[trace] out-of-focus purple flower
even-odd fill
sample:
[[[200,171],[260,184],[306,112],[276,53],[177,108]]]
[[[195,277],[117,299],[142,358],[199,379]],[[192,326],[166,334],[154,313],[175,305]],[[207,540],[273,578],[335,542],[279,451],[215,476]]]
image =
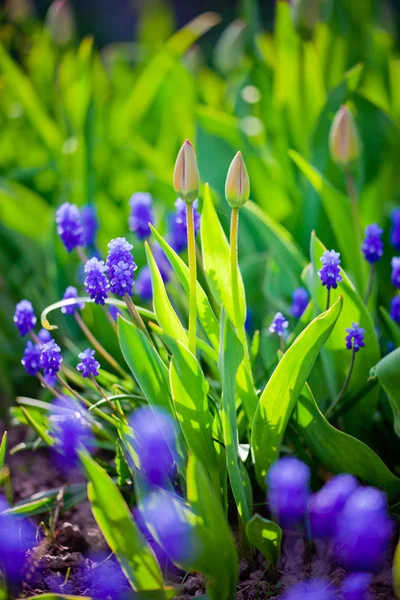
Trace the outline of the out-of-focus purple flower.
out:
[[[392,224],[391,235],[390,239],[391,243],[396,249],[396,250],[400,252],[400,208],[396,208],[391,215]]]
[[[249,335],[252,333],[253,329],[253,316],[252,311],[249,307],[246,311],[246,317],[244,327],[245,325],[245,330]]]
[[[25,368],[28,374],[32,376],[36,375],[40,371],[41,367],[40,358],[41,351],[41,347],[37,344],[35,344],[28,340],[21,363]]]
[[[26,559],[26,552],[37,545],[35,533],[35,529],[27,520],[16,517],[5,512],[10,507],[4,497],[0,496],[0,570],[4,569],[8,581],[14,583],[20,582],[23,569]]]
[[[89,204],[82,207],[80,212],[82,228],[82,245],[87,246],[91,246],[95,243],[95,238],[99,225],[95,207]]]
[[[318,272],[322,285],[327,287],[328,290],[332,288],[336,289],[338,285],[342,280],[342,276],[340,274],[340,253],[333,250],[329,251],[325,251],[321,258],[322,268]]]
[[[49,341],[41,346],[40,364],[43,369],[45,375],[55,376],[59,371],[62,360],[61,349],[54,340]]]
[[[351,573],[345,579],[342,586],[342,590],[343,600],[370,600],[369,587],[372,576],[370,573]]]
[[[111,240],[108,245],[109,251],[107,258],[107,265],[109,278],[111,286],[111,292],[122,297],[126,294],[132,297],[132,289],[134,281],[134,272],[137,267],[131,254],[132,246],[124,237]]]
[[[132,446],[139,459],[140,467],[140,471],[152,484],[160,486],[166,485],[170,478],[174,476],[176,469],[175,455],[176,453],[176,441],[177,433],[175,423],[172,417],[168,414],[160,409],[156,410],[149,407],[142,407],[135,411],[130,420],[130,425],[133,431],[133,435]]]
[[[311,496],[309,500],[308,506],[310,517],[311,529],[313,537],[323,539],[329,539],[334,535],[340,515],[345,503],[349,497],[358,487],[358,482],[352,475],[346,474],[340,474],[328,481],[321,490]]]
[[[186,203],[179,198],[175,201],[176,212],[170,222],[170,246],[178,253],[182,252],[187,246],[187,225],[186,221],[187,211]],[[201,216],[197,209],[198,207],[198,200],[193,201],[193,212],[194,230],[195,236],[200,228]]]
[[[46,374],[43,378],[44,380],[47,385],[53,388],[56,386],[57,382],[57,378],[55,375]]]
[[[308,304],[308,298],[309,298],[307,290],[301,287],[293,291],[292,297],[292,305],[290,309],[290,314],[297,318],[300,318],[304,312]]]
[[[170,280],[171,269],[171,265],[164,252],[159,244],[154,244],[152,247],[152,253],[155,260],[159,269],[162,278],[165,284]]]
[[[83,377],[86,378],[92,376],[97,377],[99,374],[100,363],[94,358],[96,352],[88,347],[84,352],[79,353],[78,357],[82,360],[76,367],[79,372],[81,372]]]
[[[136,282],[136,291],[142,300],[146,301],[150,301],[152,298],[152,284],[151,279],[150,270],[148,266],[144,266],[139,273]]]
[[[37,336],[41,343],[44,344],[48,342],[52,339],[51,335],[49,331],[43,328],[41,328],[38,333]]]
[[[198,542],[194,535],[194,531],[193,527],[190,523],[188,516],[189,511],[182,499],[164,490],[160,490],[151,493],[146,497],[140,507],[141,513],[148,528],[162,548],[166,553],[171,561],[179,565],[185,565],[192,564],[195,557],[198,551]]]
[[[107,297],[110,286],[106,274],[107,270],[108,270],[103,261],[98,260],[95,256],[87,261],[85,268],[86,278],[84,283],[86,291],[90,296],[91,299],[94,299],[95,303],[104,305]]]
[[[331,586],[328,581],[316,579],[314,580],[300,582],[290,589],[288,593],[284,595],[283,600],[337,600],[338,597],[335,591]]]
[[[91,426],[87,410],[82,407],[74,398],[66,397],[57,399],[52,403],[50,415],[50,426],[54,444],[53,448],[62,459],[59,464],[69,469],[76,467],[78,463],[77,451],[83,447],[90,451],[94,446],[94,439],[91,430]]]
[[[351,328],[346,328],[347,335],[345,336],[346,346],[347,350],[354,350],[354,352],[358,352],[360,348],[365,346],[364,342],[365,330],[360,327],[359,323],[353,323]]]
[[[33,330],[35,326],[37,320],[34,312],[32,304],[27,300],[21,300],[16,306],[14,315],[13,320],[21,335],[23,337]]]
[[[392,271],[391,280],[393,284],[396,289],[400,289],[400,257],[393,257],[391,263],[392,267]]]
[[[275,462],[270,468],[267,476],[268,500],[271,511],[280,524],[284,527],[293,527],[302,521],[306,513],[309,496],[309,489],[310,471],[308,466],[304,462],[292,457],[284,457]]]
[[[57,232],[68,252],[71,252],[76,247],[82,245],[82,239],[83,231],[80,212],[77,206],[66,202],[61,205],[56,212],[56,216]]]
[[[385,558],[393,531],[392,523],[388,515],[385,494],[377,489],[370,487],[356,489],[349,497],[345,504],[336,528],[335,543],[335,552],[342,565],[352,571],[367,572],[372,572],[379,568]]]
[[[131,212],[129,219],[129,227],[131,231],[135,232],[140,241],[150,237],[151,233],[149,223],[154,224],[154,218],[152,204],[152,198],[149,193],[139,192],[134,194],[133,194],[129,201]]]
[[[93,577],[93,587],[90,591],[90,596],[98,600],[110,600],[115,598],[117,600],[126,596],[129,597],[131,588],[118,562],[112,558],[103,557],[99,557],[98,564],[94,565],[92,573]]]
[[[390,312],[391,318],[395,321],[399,323],[400,323],[400,295],[396,295],[391,301]]]
[[[108,307],[109,311],[110,314],[115,321],[117,321],[118,315],[121,314],[120,311],[117,306],[113,305],[109,305]]]
[[[374,263],[379,262],[383,255],[383,243],[381,237],[384,231],[377,224],[373,224],[366,227],[365,232],[365,237],[362,246],[362,250],[365,258],[370,264]]]
[[[269,329],[270,332],[275,334],[281,337],[284,337],[289,324],[285,317],[281,314],[283,313],[278,312],[274,317],[270,326]]]
[[[67,315],[72,315],[77,309],[81,310],[85,307],[83,303],[77,303],[79,304],[74,304],[62,307],[61,309],[62,313],[66,314]],[[78,297],[77,289],[76,288],[72,286],[68,286],[65,291],[63,297],[64,301],[66,299],[74,299]]]

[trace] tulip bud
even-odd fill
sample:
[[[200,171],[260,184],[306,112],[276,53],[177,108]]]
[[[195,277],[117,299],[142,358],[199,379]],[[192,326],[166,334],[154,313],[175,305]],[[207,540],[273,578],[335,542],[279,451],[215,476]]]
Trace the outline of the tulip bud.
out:
[[[250,182],[248,172],[241,153],[239,150],[232,161],[228,171],[225,186],[225,194],[227,201],[231,208],[241,208],[249,198],[250,194]]]
[[[336,164],[345,169],[350,168],[356,162],[360,155],[361,149],[361,143],[353,115],[345,105],[342,105],[340,109],[337,113],[332,124],[329,137],[330,151],[332,159]]]
[[[178,154],[175,165],[173,180],[175,192],[177,193],[178,197],[187,203],[191,203],[198,198],[200,185],[200,177],[193,145],[187,139],[182,146]]]
[[[46,23],[51,37],[56,45],[61,46],[65,46],[69,44],[75,34],[75,19],[73,10],[68,0],[54,0],[48,10],[46,17]]]
[[[292,0],[292,18],[294,26],[298,34],[303,40],[308,41],[312,39],[315,26],[318,21],[320,9],[320,0]]]

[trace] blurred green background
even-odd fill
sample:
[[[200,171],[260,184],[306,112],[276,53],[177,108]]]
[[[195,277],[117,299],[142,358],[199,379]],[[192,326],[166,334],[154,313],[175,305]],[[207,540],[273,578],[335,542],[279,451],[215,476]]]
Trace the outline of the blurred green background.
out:
[[[43,308],[61,297],[67,285],[77,283],[78,257],[66,254],[55,234],[54,212],[59,203],[95,204],[100,222],[96,248],[103,254],[110,238],[128,234],[129,197],[136,191],[149,191],[155,200],[158,228],[165,234],[166,213],[173,210],[172,172],[177,152],[186,136],[195,143],[202,180],[211,184],[223,226],[228,225],[228,211],[222,196],[226,170],[235,152],[241,148],[250,173],[253,200],[262,208],[271,227],[282,225],[294,236],[301,258],[297,264],[288,263],[276,250],[265,227],[248,215],[241,218],[240,259],[254,326],[261,327],[266,316],[279,309],[286,311],[292,290],[300,284],[301,270],[309,256],[309,235],[314,228],[325,245],[344,252],[344,267],[351,272],[351,265],[346,264],[346,241],[339,237],[341,213],[335,214],[335,190],[345,192],[344,176],[329,157],[328,136],[333,117],[342,103],[350,103],[364,147],[356,172],[362,227],[374,221],[385,227],[385,242],[388,238],[390,213],[399,202],[400,108],[400,58],[397,33],[398,19],[395,3],[371,0],[304,0],[304,12],[296,22],[290,2],[264,3],[253,0],[231,3],[145,1],[133,3],[98,3],[95,16],[89,9],[94,3],[10,1],[3,5],[0,26],[0,401],[4,408],[18,394],[35,393],[37,382],[26,377],[20,362],[24,346],[12,323],[15,303],[24,297],[32,300],[38,316]],[[319,194],[288,153],[291,148],[313,165],[334,188]],[[392,294],[388,259],[379,271],[379,303],[387,307]],[[87,318],[112,351],[106,324],[92,311]],[[79,333],[65,321],[59,335],[76,337]],[[135,242],[135,258],[140,267],[144,262],[143,246]],[[215,12],[202,13],[211,6]]]

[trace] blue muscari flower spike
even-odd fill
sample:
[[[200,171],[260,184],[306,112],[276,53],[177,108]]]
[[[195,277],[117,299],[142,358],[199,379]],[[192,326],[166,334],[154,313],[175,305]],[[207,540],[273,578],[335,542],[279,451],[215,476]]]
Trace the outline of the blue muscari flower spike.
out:
[[[87,261],[85,268],[86,278],[84,283],[86,291],[95,302],[95,303],[104,305],[107,297],[110,286],[106,274],[107,270],[108,270],[103,261],[98,260],[95,256]]]
[[[118,315],[121,314],[120,311],[117,306],[113,305],[109,305],[109,312],[114,321],[117,321]]]
[[[295,289],[292,295],[292,305],[290,311],[291,315],[295,317],[300,318],[304,312],[308,304],[308,298],[309,298],[307,290],[301,287],[296,289]]]
[[[282,314],[282,313],[278,312],[274,317],[271,324],[269,328],[269,331],[276,334],[281,337],[284,337],[289,324],[288,322]]]
[[[338,284],[342,281],[342,277],[340,274],[340,253],[333,250],[329,251],[325,251],[321,258],[322,268],[318,272],[322,285],[327,287],[328,291],[332,288],[336,289]]]
[[[396,249],[396,250],[400,252],[400,208],[398,208],[393,211],[391,215],[392,225],[391,235],[390,239],[391,243]]]
[[[17,584],[21,582],[22,577],[27,558],[27,552],[38,545],[36,528],[29,521],[6,512],[10,507],[6,499],[0,495],[0,563],[7,579],[9,583]]]
[[[135,232],[140,241],[150,237],[151,233],[149,223],[154,224],[154,218],[152,206],[152,198],[150,194],[141,192],[133,194],[129,201],[131,212],[129,219],[129,227],[131,231]]]
[[[134,272],[137,267],[131,254],[132,246],[125,238],[121,237],[110,241],[108,245],[109,251],[106,264],[107,264],[108,272],[111,288],[111,292],[122,297],[126,294],[132,297],[132,289],[134,281]]]
[[[95,238],[99,225],[95,207],[91,204],[87,204],[81,208],[80,215],[82,227],[82,245],[87,246],[93,246],[95,242]]]
[[[152,298],[152,285],[150,271],[148,266],[144,266],[139,273],[138,277],[137,277],[135,289],[140,298],[145,301],[150,301]]]
[[[351,327],[346,329],[347,334],[345,338],[346,344],[346,348],[349,350],[354,350],[354,352],[358,352],[360,348],[365,346],[364,342],[365,330],[360,327],[358,323],[353,323]]]
[[[391,301],[390,312],[391,318],[395,321],[399,323],[400,323],[400,295],[396,295]]]
[[[81,303],[62,307],[61,309],[62,313],[66,314],[67,315],[72,315],[77,309],[81,309],[80,310],[84,308],[84,304]],[[68,286],[65,291],[63,297],[63,299],[68,299],[77,298],[78,296],[77,290],[76,288],[72,286]]]
[[[350,496],[358,487],[358,482],[351,474],[339,474],[328,481],[322,489],[312,495],[309,500],[308,507],[310,518],[311,531],[313,538],[330,540],[335,533],[337,525],[340,519],[341,512],[347,500]]]
[[[51,404],[50,421],[50,429],[55,442],[53,447],[57,454],[62,456],[62,460],[57,461],[60,467],[67,470],[76,467],[79,462],[77,451],[83,446],[89,451],[93,449],[94,445],[94,439],[92,434],[88,411],[80,405],[75,399],[66,396],[63,398],[58,398]]]
[[[152,247],[152,253],[154,258],[156,262],[162,278],[165,284],[169,281],[171,272],[171,265],[164,252],[159,244],[154,244]]]
[[[41,343],[44,344],[48,342],[52,339],[51,335],[49,331],[43,328],[41,328],[38,333],[37,336]]]
[[[93,376],[95,377],[99,375],[100,364],[94,357],[95,351],[88,348],[83,352],[79,353],[78,357],[82,360],[76,367],[79,372],[81,372],[84,378]]]
[[[40,363],[45,375],[55,376],[59,371],[62,360],[61,349],[54,340],[49,341],[41,347]]]
[[[372,264],[373,263],[379,262],[383,255],[383,243],[381,237],[384,231],[376,224],[372,224],[367,226],[365,230],[365,237],[362,246],[362,250],[366,261]]]
[[[41,353],[41,348],[38,344],[34,344],[34,343],[28,340],[21,363],[25,368],[28,374],[32,376],[36,375],[40,371],[41,367],[40,357]]]
[[[169,242],[173,249],[178,253],[182,252],[187,246],[187,226],[186,222],[187,210],[186,203],[182,200],[179,197],[175,203],[176,211],[170,222],[170,235]],[[201,217],[198,211],[198,200],[193,201],[193,217],[195,236],[200,228],[200,223]]]
[[[310,469],[305,463],[298,459],[293,457],[284,457],[275,462],[268,471],[267,478],[268,499],[269,505],[274,516],[283,527],[292,527],[297,525],[304,519],[307,509],[307,505],[309,497],[309,491]]]
[[[391,280],[393,284],[396,289],[400,289],[400,257],[393,257],[391,263],[392,267],[392,271]]]
[[[35,326],[37,320],[34,312],[32,304],[27,300],[21,300],[16,306],[15,312],[13,320],[21,335],[23,337],[33,330]]]
[[[283,600],[338,600],[338,597],[335,591],[328,581],[321,579],[315,579],[308,581],[302,581],[291,588],[288,593],[283,596]]]
[[[68,252],[70,252],[76,247],[82,245],[82,240],[83,230],[81,220],[81,216],[78,208],[76,205],[68,203],[63,203],[56,212],[57,232]]]
[[[372,578],[372,573],[355,572],[348,575],[344,581],[342,586],[342,590],[343,600],[368,600],[370,597],[368,593],[369,586]]]

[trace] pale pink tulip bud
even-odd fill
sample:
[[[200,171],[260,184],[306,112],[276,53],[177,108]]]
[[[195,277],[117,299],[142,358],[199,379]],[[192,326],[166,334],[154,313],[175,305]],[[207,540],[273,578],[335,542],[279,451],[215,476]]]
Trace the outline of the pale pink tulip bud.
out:
[[[186,140],[179,151],[175,165],[173,180],[174,188],[179,198],[180,198],[187,203],[191,203],[198,198],[200,185],[200,177],[193,145],[187,140]]]
[[[250,194],[250,182],[248,172],[240,150],[235,156],[231,163],[227,174],[225,186],[225,193],[226,199],[231,208],[241,208],[249,198]]]
[[[361,143],[356,125],[352,114],[346,105],[342,105],[335,117],[331,127],[329,139],[331,157],[337,165],[345,169],[350,168],[356,162],[360,155],[361,149]]]

